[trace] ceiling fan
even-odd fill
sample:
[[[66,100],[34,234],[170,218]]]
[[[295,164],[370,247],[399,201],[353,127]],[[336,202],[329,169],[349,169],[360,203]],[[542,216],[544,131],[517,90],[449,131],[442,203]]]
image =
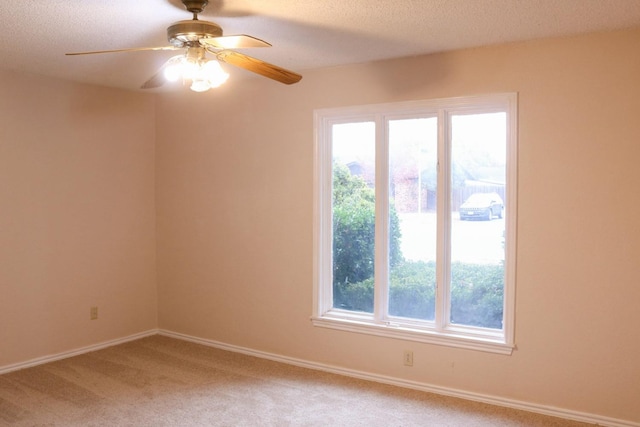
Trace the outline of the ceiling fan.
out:
[[[285,84],[294,84],[301,80],[301,75],[277,66],[232,50],[244,48],[270,47],[270,44],[262,40],[245,34],[224,36],[222,28],[215,23],[198,19],[198,14],[203,12],[209,0],[181,0],[187,10],[193,14],[193,19],[175,22],[167,28],[167,37],[170,45],[161,47],[133,48],[69,53],[65,55],[79,55],[156,50],[173,50],[186,49],[185,53],[171,58],[149,79],[140,88],[145,89],[158,88],[168,81],[176,81],[180,79],[194,91],[201,92],[220,85],[226,81],[228,74],[223,71],[218,61],[230,64]],[[207,52],[216,58],[212,60],[206,57]]]

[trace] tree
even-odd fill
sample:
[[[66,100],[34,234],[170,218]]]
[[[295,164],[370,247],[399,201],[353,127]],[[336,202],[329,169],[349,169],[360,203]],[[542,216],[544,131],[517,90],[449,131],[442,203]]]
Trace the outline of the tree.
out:
[[[352,175],[349,169],[343,164],[334,163],[333,172],[333,278],[334,306],[343,308],[354,309],[354,301],[348,301],[345,297],[348,293],[345,288],[374,277],[375,238],[375,193],[360,176]],[[402,257],[400,247],[400,227],[398,215],[392,205],[390,216],[390,239],[389,246],[391,267],[400,262]],[[373,301],[373,289],[364,298]]]

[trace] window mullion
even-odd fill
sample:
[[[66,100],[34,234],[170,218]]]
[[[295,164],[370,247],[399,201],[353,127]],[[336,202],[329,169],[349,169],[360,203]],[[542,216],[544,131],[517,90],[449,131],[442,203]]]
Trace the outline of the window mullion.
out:
[[[444,110],[439,110],[438,115],[438,154],[437,187],[437,224],[436,279],[435,325],[437,330],[443,330],[448,322],[450,306],[449,284],[450,280],[450,208],[451,204],[450,195],[451,170],[450,165],[450,135],[451,131],[449,114]]]
[[[376,116],[376,140],[375,195],[376,199],[375,212],[375,240],[374,319],[378,322],[385,322],[388,316],[389,278],[389,238],[388,234],[389,226],[389,165],[388,122],[383,116]]]

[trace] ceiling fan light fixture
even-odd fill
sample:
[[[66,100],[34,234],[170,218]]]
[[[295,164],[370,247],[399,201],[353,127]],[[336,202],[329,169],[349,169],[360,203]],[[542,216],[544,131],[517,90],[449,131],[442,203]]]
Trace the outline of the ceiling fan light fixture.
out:
[[[181,80],[186,84],[190,83],[190,89],[197,92],[203,92],[218,87],[226,82],[229,76],[222,68],[217,60],[197,59],[183,55],[179,55],[170,59],[163,72],[165,79],[170,82],[175,82]]]

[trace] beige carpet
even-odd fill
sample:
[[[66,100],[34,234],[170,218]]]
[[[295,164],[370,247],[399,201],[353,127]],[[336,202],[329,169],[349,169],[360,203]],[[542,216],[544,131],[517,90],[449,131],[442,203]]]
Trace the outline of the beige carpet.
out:
[[[586,424],[473,402],[359,380],[255,358],[161,336],[154,336],[83,355],[23,370],[0,375],[0,425],[5,426],[493,426],[582,426]]]

